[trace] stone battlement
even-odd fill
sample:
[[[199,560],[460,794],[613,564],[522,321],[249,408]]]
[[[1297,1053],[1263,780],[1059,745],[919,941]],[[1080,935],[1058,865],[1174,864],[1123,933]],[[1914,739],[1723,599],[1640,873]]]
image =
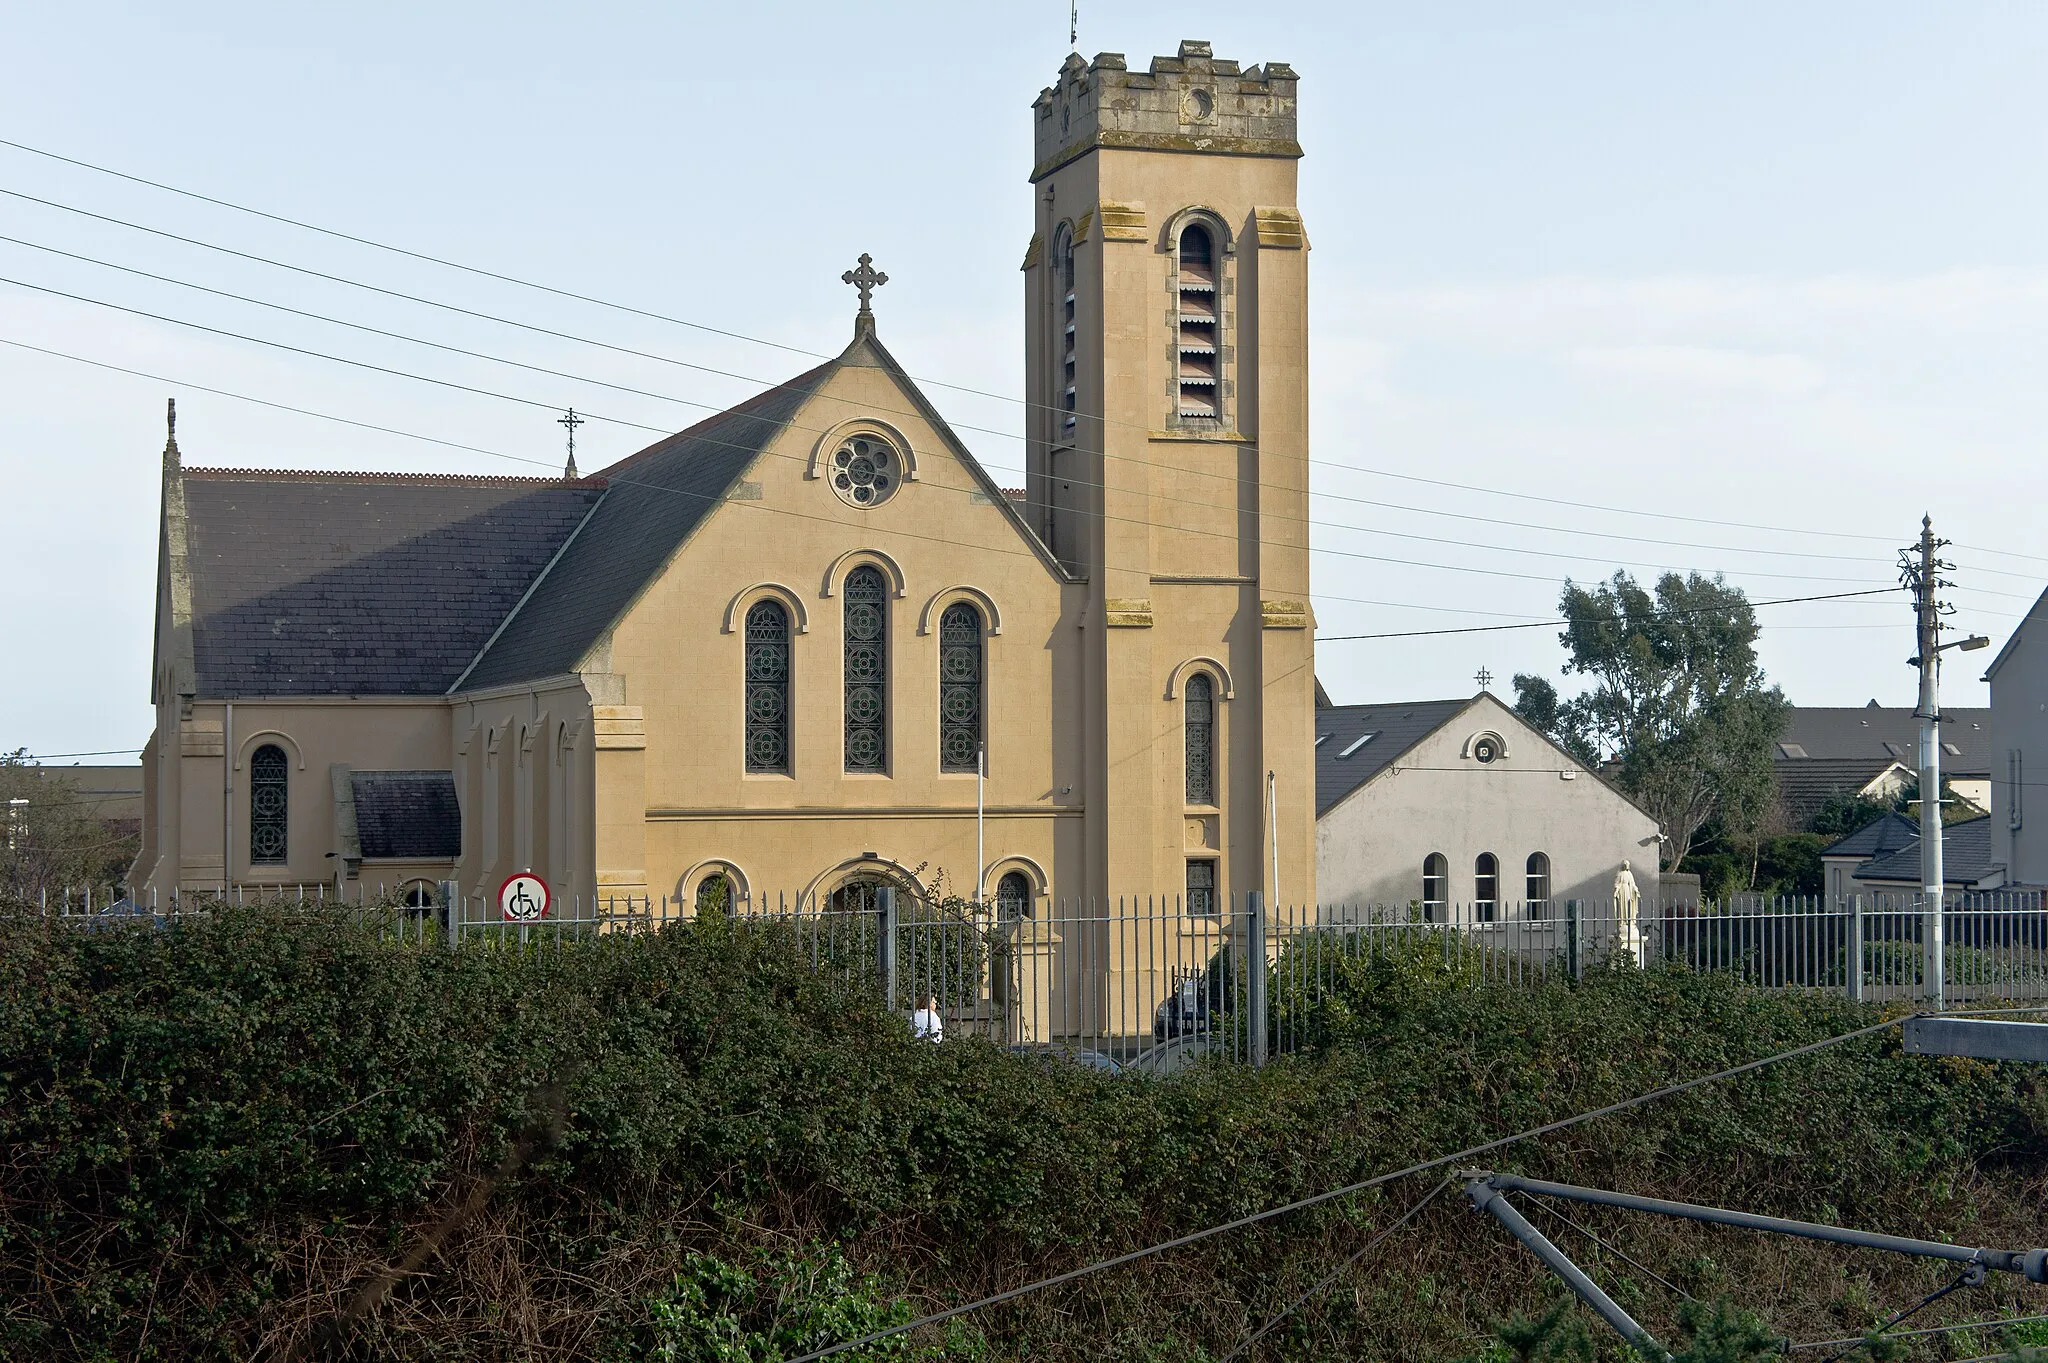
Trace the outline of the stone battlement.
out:
[[[1296,72],[1283,62],[1241,69],[1236,61],[1214,59],[1209,43],[1183,40],[1175,57],[1154,57],[1148,72],[1131,73],[1122,54],[1102,53],[1089,63],[1074,53],[1063,66],[1057,84],[1045,88],[1035,102],[1034,182],[1088,151],[1099,148],[1133,148],[1215,154],[1290,157],[1303,155],[1296,137]]]

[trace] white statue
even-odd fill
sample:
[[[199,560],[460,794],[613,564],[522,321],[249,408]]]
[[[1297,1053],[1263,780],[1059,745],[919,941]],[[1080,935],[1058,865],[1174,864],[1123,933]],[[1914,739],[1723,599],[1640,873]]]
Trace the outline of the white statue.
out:
[[[1635,964],[1641,965],[1643,960],[1643,934],[1639,919],[1641,893],[1629,861],[1624,860],[1614,878],[1612,890],[1617,936],[1617,951]]]

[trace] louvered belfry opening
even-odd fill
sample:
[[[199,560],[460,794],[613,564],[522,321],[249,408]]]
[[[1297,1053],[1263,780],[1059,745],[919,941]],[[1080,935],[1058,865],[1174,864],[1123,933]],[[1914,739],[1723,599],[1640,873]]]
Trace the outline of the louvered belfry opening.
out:
[[[1070,439],[1076,425],[1078,408],[1077,319],[1075,264],[1071,238],[1063,228],[1056,244],[1055,254],[1062,297],[1061,372],[1062,436]]]
[[[1214,239],[1208,227],[1196,222],[1183,229],[1179,244],[1178,297],[1178,415],[1183,418],[1216,419],[1221,416],[1220,384],[1221,372],[1219,275]]]

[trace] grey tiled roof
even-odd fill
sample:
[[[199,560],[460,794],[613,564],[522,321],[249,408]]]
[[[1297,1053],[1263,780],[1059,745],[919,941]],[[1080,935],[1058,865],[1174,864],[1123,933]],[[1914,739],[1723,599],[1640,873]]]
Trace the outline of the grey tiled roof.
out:
[[[1786,813],[1796,824],[1804,826],[1832,796],[1859,793],[1885,773],[1898,760],[1888,757],[1816,758],[1781,760],[1774,763],[1780,798]],[[1905,764],[1910,767],[1913,759],[1909,758]]]
[[[697,525],[723,500],[744,471],[841,361],[831,361],[662,441],[604,471],[607,494],[460,683],[464,690],[558,675],[570,671],[658,573]]]
[[[1473,703],[1471,698],[1402,703],[1338,706],[1318,709],[1314,715],[1317,743],[1315,749],[1316,799],[1318,817],[1398,759],[1397,758]],[[1343,753],[1368,732],[1374,737],[1346,757]]]
[[[555,480],[186,469],[183,473],[192,590],[193,656],[198,695],[231,699],[271,695],[438,695],[450,686],[602,493],[596,479],[570,484]]]
[[[461,817],[452,774],[445,771],[357,771],[350,772],[361,855],[367,859],[390,858],[453,859],[461,854]]]
[[[1969,885],[1984,877],[1990,869],[1992,860],[1991,817],[1984,816],[1944,826],[1942,841],[1943,884]],[[1862,863],[1854,873],[1858,880],[1921,884],[1921,842],[1917,838],[1909,845]]]
[[[1775,755],[1781,773],[1798,764],[1802,750],[1806,759],[1860,759],[1876,762],[1898,760],[1913,768],[1917,762],[1918,722],[1911,707],[1866,706],[1860,707],[1793,707]],[[1988,708],[1954,707],[1942,711],[1943,769],[1948,775],[1987,776],[1992,768]]]
[[[1866,859],[1888,854],[1917,841],[1920,831],[1915,820],[1897,812],[1886,814],[1822,850],[1823,857],[1854,857]]]

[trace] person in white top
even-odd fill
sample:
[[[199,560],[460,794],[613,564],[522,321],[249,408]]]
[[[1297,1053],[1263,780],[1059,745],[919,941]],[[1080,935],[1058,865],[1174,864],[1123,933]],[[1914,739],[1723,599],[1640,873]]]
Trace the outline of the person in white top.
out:
[[[917,1007],[913,1013],[911,1021],[914,1038],[927,1040],[935,1044],[943,1042],[943,1020],[938,1010],[935,995],[925,994],[919,998]]]

